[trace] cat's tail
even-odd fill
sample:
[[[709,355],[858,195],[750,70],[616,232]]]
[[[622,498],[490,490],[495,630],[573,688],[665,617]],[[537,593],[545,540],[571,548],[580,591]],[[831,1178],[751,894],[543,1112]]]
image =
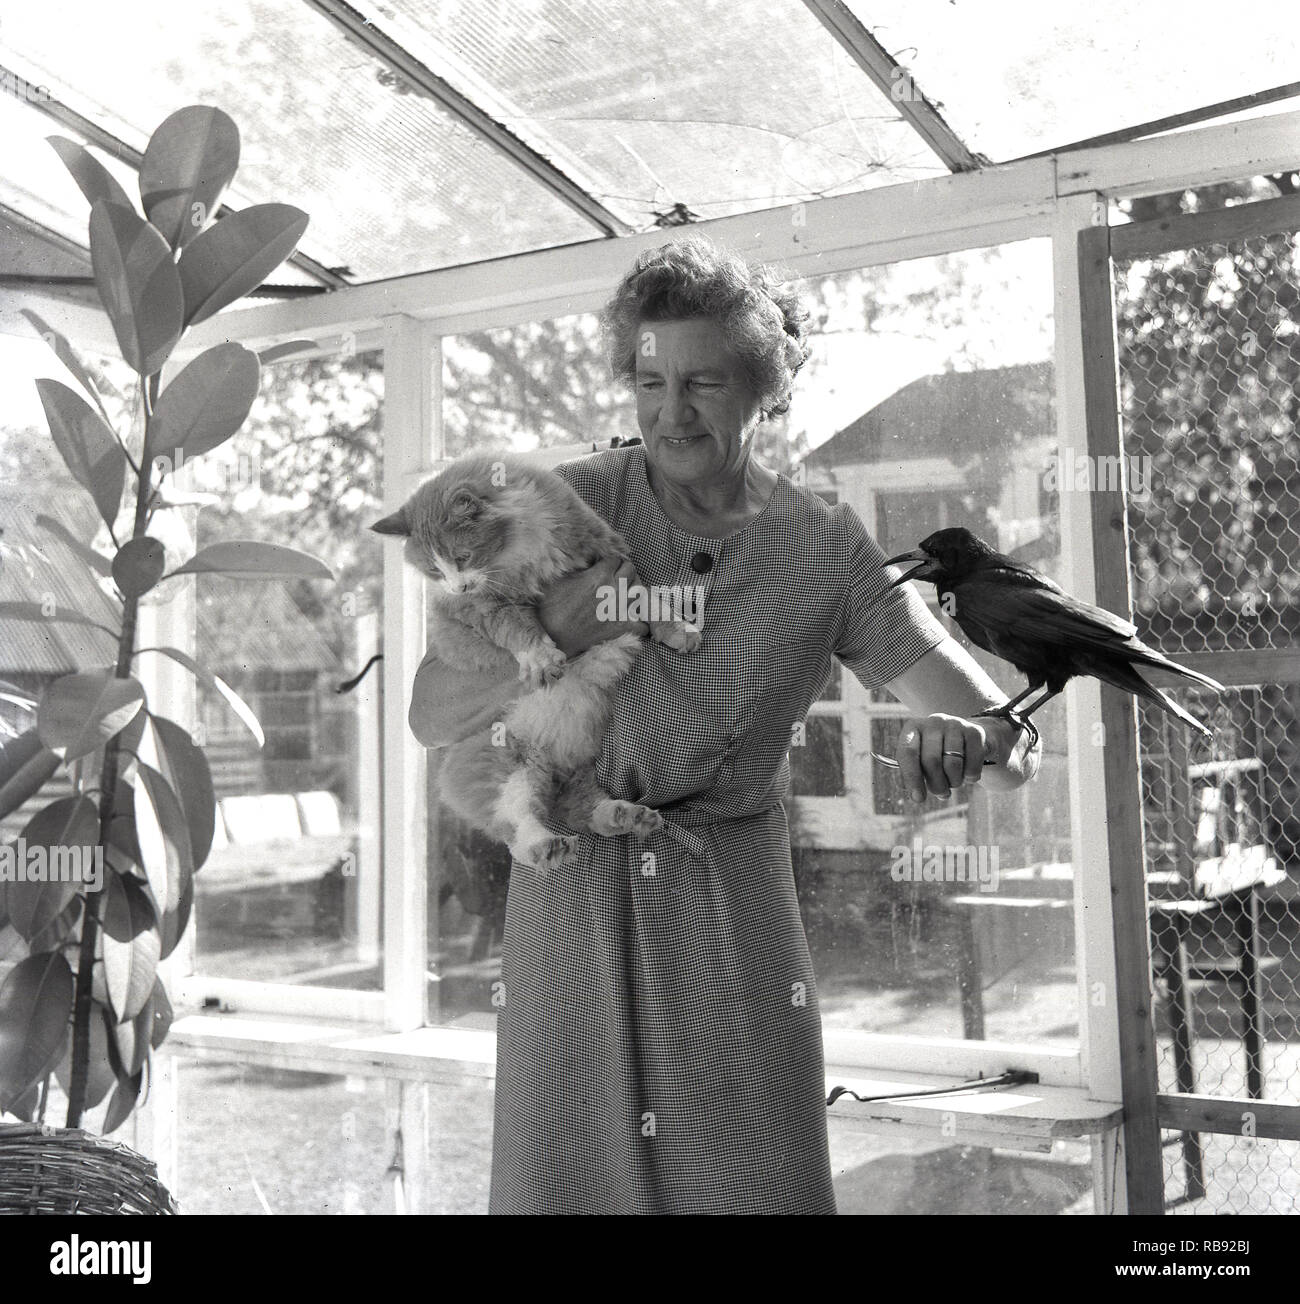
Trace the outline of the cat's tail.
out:
[[[336,689],[336,693],[341,694],[349,692],[357,687],[375,663],[384,659],[383,653],[372,655],[359,673],[352,678],[339,684]]]

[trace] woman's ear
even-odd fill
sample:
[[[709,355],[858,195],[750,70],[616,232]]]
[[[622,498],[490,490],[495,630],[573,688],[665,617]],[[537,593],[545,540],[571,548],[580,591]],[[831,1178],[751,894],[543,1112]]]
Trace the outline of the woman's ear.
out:
[[[410,526],[403,507],[396,512],[374,523],[370,527],[373,531],[382,535],[388,535],[409,537],[411,533]]]

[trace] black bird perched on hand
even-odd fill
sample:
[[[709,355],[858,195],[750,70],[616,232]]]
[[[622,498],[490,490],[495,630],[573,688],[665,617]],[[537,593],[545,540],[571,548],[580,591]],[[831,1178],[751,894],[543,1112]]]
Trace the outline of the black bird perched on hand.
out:
[[[1032,745],[1038,742],[1038,733],[1027,717],[1062,690],[1071,678],[1087,674],[1155,703],[1207,737],[1212,732],[1137,672],[1136,666],[1155,666],[1220,692],[1224,686],[1205,675],[1179,665],[1139,641],[1135,626],[1106,610],[1070,597],[1054,582],[1031,567],[999,553],[963,527],[953,527],[932,533],[912,552],[890,558],[885,564],[922,563],[893,582],[891,588],[914,578],[934,582],[945,609],[974,644],[1015,666],[1029,681],[1026,689],[1001,707],[980,714],[1001,717],[1029,731]],[[1017,704],[1045,685],[1045,693],[1018,712]]]

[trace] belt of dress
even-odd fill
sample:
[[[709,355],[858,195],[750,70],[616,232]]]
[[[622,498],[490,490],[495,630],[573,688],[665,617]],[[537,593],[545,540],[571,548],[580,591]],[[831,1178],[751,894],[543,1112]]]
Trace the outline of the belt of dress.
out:
[[[717,826],[749,820],[768,813],[781,803],[774,803],[773,805],[742,816],[719,818],[705,812],[684,808],[676,810],[658,810],[664,822],[660,830],[650,839],[663,833],[678,842],[688,854],[700,861],[707,861],[709,857],[708,844],[692,829],[710,826]]]

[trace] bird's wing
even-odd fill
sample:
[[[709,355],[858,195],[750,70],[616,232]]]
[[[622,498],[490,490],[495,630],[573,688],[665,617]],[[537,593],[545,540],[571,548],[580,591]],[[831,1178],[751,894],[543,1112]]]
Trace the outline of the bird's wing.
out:
[[[1050,589],[1025,577],[1004,571],[982,573],[963,582],[956,590],[956,612],[959,623],[964,609],[986,627],[992,626],[1011,637],[1060,645],[1067,641],[1084,643],[1114,651],[1136,636],[1136,627],[1112,613],[1073,598],[1054,586]]]
[[[1062,655],[1082,651],[1122,657],[1125,661],[1160,667],[1217,690],[1223,688],[1215,680],[1180,665],[1138,640],[1136,626],[1105,609],[1077,600],[1062,591],[1024,582],[1000,573],[985,579],[980,575],[962,584],[957,592],[956,616],[960,624],[963,610],[974,616],[980,624],[994,632],[995,642],[1009,648],[1031,644],[1059,649]],[[1006,653],[995,645],[991,650],[1004,657]]]

